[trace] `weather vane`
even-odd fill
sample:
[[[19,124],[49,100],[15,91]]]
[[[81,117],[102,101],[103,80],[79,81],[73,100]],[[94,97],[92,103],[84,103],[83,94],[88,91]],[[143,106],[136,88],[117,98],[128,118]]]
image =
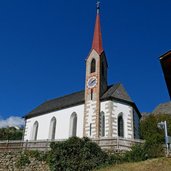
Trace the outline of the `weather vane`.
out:
[[[96,5],[97,3],[97,12],[99,15],[100,5],[100,1],[98,0],[97,1]]]

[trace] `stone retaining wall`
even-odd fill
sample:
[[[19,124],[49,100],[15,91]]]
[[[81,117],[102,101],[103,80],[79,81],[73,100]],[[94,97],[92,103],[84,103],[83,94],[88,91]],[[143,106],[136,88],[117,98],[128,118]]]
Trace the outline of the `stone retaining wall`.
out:
[[[39,161],[34,158],[30,158],[29,156],[30,163],[23,167],[19,168],[16,167],[16,163],[17,161],[20,157],[22,153],[23,152],[4,152],[2,153],[1,151],[0,156],[0,171],[50,171],[50,170],[47,164],[43,161]]]

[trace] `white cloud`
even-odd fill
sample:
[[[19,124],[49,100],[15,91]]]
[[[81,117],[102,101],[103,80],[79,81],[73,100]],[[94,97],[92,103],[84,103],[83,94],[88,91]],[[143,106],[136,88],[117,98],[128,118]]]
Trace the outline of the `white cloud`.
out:
[[[7,120],[0,119],[0,128],[13,127],[19,127],[24,126],[25,123],[23,118],[14,116],[12,116],[6,119]]]

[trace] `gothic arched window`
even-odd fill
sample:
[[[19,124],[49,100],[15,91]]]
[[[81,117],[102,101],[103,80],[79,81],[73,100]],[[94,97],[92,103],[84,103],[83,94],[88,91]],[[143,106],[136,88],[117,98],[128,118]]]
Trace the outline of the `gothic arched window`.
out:
[[[120,137],[124,137],[124,124],[123,117],[121,114],[118,118],[118,136]]]
[[[105,113],[103,112],[101,112],[101,136],[104,137],[105,135]]]
[[[89,130],[89,134],[91,138],[92,132],[92,123],[90,123]]]
[[[37,121],[33,124],[32,140],[37,140],[38,128],[39,125]]]
[[[50,122],[49,135],[49,139],[54,140],[55,139],[56,127],[56,119],[57,118],[53,117]]]
[[[77,115],[74,111],[74,114],[73,112],[70,118],[70,131],[69,136],[71,137],[75,137],[77,132]]]
[[[95,72],[96,70],[96,60],[93,58],[91,62],[91,73]]]

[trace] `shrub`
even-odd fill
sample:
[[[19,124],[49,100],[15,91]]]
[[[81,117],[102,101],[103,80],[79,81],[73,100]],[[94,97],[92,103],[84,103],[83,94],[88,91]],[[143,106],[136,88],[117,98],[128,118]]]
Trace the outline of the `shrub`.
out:
[[[29,157],[25,154],[21,154],[21,156],[17,159],[16,163],[16,167],[19,168],[20,168],[27,165],[27,164],[31,164],[30,163]]]
[[[148,158],[153,158],[160,157],[164,156],[164,149],[162,144],[164,144],[160,142],[160,137],[159,137],[156,135],[152,135],[150,136],[152,137],[147,140],[146,141],[144,145],[144,152],[145,150],[148,155]]]
[[[139,144],[135,144],[137,145],[132,146],[131,151],[126,152],[124,156],[124,159],[123,160],[127,162],[135,162],[142,161],[147,159],[148,155],[144,149],[144,145]]]
[[[114,154],[110,154],[108,158],[108,165],[115,164],[120,164],[124,162],[124,154],[116,153],[112,153]]]
[[[76,137],[73,137],[68,139],[68,140],[63,142],[51,143],[51,150],[49,154],[49,161],[48,159],[49,166],[52,171],[62,170],[71,171],[81,170],[86,171],[91,170],[98,167],[98,166],[102,165],[107,161],[108,157],[108,155],[104,152],[101,149],[96,143],[92,142],[91,141],[90,139],[86,138],[81,139]]]

